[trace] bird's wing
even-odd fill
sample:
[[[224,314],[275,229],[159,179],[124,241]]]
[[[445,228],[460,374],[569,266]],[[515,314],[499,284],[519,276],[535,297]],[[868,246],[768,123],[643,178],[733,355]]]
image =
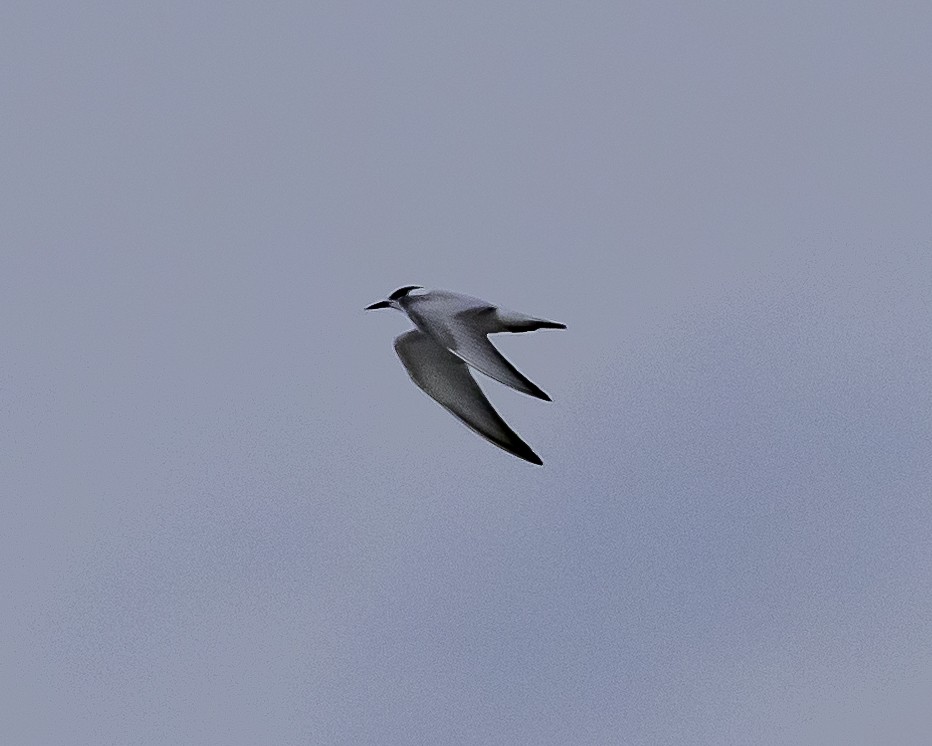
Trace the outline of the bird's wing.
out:
[[[513,366],[488,339],[487,334],[510,330],[497,319],[497,309],[490,305],[470,308],[452,313],[431,313],[429,308],[420,304],[408,307],[408,313],[417,326],[429,334],[439,343],[468,364],[493,379],[524,393],[548,401],[552,401],[548,395]]]
[[[475,432],[501,448],[518,457],[540,466],[543,462],[524,441],[508,426],[492,406],[470,373],[464,362],[432,339],[429,335],[413,329],[395,339],[394,348],[409,375],[416,385]]]

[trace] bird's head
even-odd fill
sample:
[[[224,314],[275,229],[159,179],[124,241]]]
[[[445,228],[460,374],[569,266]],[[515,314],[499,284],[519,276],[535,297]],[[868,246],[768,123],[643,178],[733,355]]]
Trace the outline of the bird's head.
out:
[[[421,289],[421,286],[412,286],[414,285],[400,288],[389,295],[388,299],[380,301],[367,306],[365,310],[372,310],[384,308],[394,308],[401,311],[400,301],[405,297],[413,290]]]

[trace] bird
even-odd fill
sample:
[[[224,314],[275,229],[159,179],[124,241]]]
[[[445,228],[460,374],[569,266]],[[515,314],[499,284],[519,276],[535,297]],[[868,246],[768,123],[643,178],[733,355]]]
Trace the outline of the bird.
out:
[[[470,367],[522,393],[550,402],[550,396],[515,368],[488,339],[489,334],[507,332],[517,333],[545,329],[566,329],[565,324],[514,312],[475,297],[446,290],[429,289],[416,285],[408,285],[395,290],[386,299],[370,304],[365,310],[391,308],[406,314],[415,327],[394,339],[394,348],[409,376],[416,385],[474,432],[509,453],[532,464],[543,465],[542,459],[508,425],[493,407],[470,372]]]

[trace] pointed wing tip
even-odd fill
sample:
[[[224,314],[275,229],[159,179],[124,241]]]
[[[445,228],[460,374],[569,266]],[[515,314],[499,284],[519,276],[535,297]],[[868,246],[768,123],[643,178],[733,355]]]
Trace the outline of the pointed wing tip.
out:
[[[534,465],[543,466],[543,461],[529,445],[519,438],[515,442],[511,443],[506,446],[500,444],[500,446],[513,455]]]
[[[503,448],[508,452],[517,457],[525,461],[538,466],[543,466],[543,460],[526,444],[522,442],[521,444],[524,448]]]

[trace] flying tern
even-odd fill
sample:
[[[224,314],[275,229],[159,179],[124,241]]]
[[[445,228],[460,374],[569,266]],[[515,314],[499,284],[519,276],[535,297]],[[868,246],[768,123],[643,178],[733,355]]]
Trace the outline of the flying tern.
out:
[[[418,286],[405,286],[395,291],[386,299],[367,306],[366,310],[392,308],[406,313],[416,328],[394,339],[394,349],[415,384],[476,433],[515,456],[538,465],[542,464],[541,459],[504,421],[488,400],[469,371],[469,367],[521,392],[548,401],[552,400],[547,394],[514,367],[490,342],[487,334],[506,332],[526,332],[544,328],[565,329],[566,325],[511,311],[474,297],[444,290],[428,290]]]

